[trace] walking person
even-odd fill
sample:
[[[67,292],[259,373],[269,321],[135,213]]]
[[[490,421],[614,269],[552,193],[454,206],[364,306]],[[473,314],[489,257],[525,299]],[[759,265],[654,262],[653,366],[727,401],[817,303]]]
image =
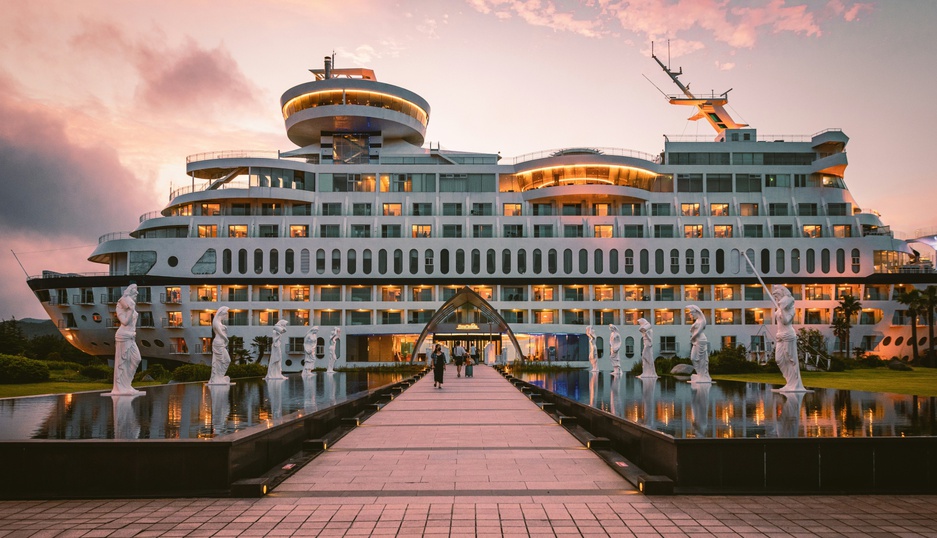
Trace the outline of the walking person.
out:
[[[468,355],[465,360],[465,373],[466,373],[465,377],[469,378],[473,377],[473,373],[475,361],[471,355]]]
[[[454,351],[454,361],[456,366],[457,372],[457,377],[461,377],[462,372],[462,368],[464,364],[466,351],[461,342],[458,342]]]
[[[440,344],[436,344],[430,358],[433,365],[434,379],[434,387],[441,389],[443,384],[446,361],[445,355],[443,352]]]

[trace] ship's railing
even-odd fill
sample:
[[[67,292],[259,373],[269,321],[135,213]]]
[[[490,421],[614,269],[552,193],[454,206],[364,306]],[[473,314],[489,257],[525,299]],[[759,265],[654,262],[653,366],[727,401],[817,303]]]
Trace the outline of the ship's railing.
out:
[[[915,229],[911,236],[911,237],[916,238],[931,236],[937,235],[937,226],[928,227]]]
[[[152,211],[144,214],[139,217],[139,222],[141,223],[145,221],[150,219],[155,218],[162,216],[162,212],[158,210],[156,211]]]
[[[263,158],[280,159],[280,152],[276,150],[226,150],[222,151],[205,152],[187,156],[186,160],[187,164],[190,163],[209,160],[238,158]]]
[[[754,140],[758,142],[810,142],[816,137],[829,132],[842,132],[841,128],[829,128],[810,135],[800,134],[770,134],[758,135]],[[668,142],[712,142],[716,138],[714,134],[702,135],[663,135]]]
[[[565,155],[572,155],[576,154],[585,155],[593,154],[598,155],[622,156],[636,158],[658,163],[660,162],[660,155],[622,148],[592,147],[571,147],[567,148],[563,148],[539,151],[525,154],[504,160],[509,164],[514,165],[525,162],[540,159]]]
[[[103,235],[99,237],[98,244],[101,244],[107,241],[122,239],[133,239],[131,232],[113,232]]]
[[[207,181],[204,185],[200,185],[183,187],[170,192],[170,201],[181,195],[197,192],[205,191],[211,183]],[[248,183],[242,182],[237,182],[235,183],[225,183],[218,186],[216,190],[231,189],[245,189],[249,187]]]
[[[91,277],[116,276],[126,276],[126,273],[98,272],[67,273],[59,273],[52,271],[45,271],[39,275],[29,275],[26,280],[54,278]]]

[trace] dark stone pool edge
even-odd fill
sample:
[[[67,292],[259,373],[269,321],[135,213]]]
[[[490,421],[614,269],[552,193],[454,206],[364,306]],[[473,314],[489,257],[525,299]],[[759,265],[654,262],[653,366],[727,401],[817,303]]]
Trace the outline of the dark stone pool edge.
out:
[[[275,421],[268,427],[258,426],[213,439],[57,440],[38,439],[32,440],[0,441],[0,475],[4,482],[0,495],[3,500],[24,499],[228,496],[235,481],[259,477],[303,449],[303,441],[322,437],[342,425],[343,419],[353,418],[380,401],[385,400],[424,374],[420,373],[397,382],[371,390],[331,407],[310,413],[296,412]]]
[[[512,377],[513,381],[553,406],[556,411],[576,418],[578,424],[595,436],[608,438],[613,448],[648,474],[665,476],[673,480],[676,493],[748,494],[869,493],[937,493],[937,437],[816,438],[677,439]]]

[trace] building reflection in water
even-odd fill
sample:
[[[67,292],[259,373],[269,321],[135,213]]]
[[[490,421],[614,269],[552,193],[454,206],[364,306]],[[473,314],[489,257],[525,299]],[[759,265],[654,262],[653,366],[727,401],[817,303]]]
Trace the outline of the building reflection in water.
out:
[[[258,378],[242,379],[230,386],[208,386],[204,383],[188,383],[148,386],[144,395],[133,398],[118,397],[102,398],[99,392],[20,398],[0,399],[0,440],[29,439],[100,439],[117,438],[162,439],[216,437],[261,424],[278,417],[284,417],[295,412],[319,410],[341,402],[364,391],[399,381],[403,377],[397,373],[339,372],[329,375],[317,375],[315,383],[307,388],[300,375],[291,375],[276,388]]]
[[[829,389],[814,389],[810,393],[788,396],[771,391],[778,386],[759,383],[718,381],[708,388],[666,376],[655,380],[642,380],[627,374],[617,388],[615,381],[605,386],[601,376],[583,370],[546,373],[514,373],[516,377],[535,385],[625,419],[642,424],[677,438],[846,437],[937,436],[937,398]]]

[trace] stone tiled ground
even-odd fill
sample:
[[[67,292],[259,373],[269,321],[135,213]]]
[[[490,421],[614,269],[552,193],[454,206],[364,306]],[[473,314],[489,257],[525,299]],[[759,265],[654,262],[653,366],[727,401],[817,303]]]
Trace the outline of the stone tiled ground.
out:
[[[476,366],[474,379],[456,378],[454,367],[449,366],[444,390],[434,389],[431,376],[425,378],[262,499],[169,499],[0,502],[0,536],[388,536],[570,537],[581,536],[937,536],[937,496],[808,496],[782,497],[708,496],[644,497],[577,442],[491,369]]]

